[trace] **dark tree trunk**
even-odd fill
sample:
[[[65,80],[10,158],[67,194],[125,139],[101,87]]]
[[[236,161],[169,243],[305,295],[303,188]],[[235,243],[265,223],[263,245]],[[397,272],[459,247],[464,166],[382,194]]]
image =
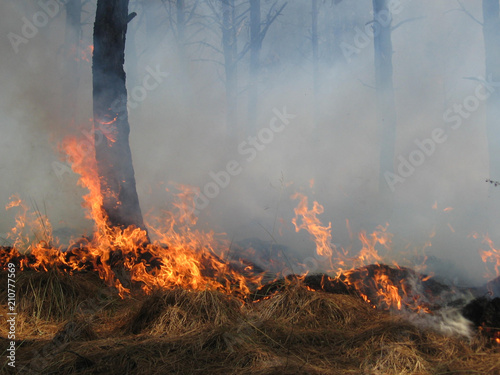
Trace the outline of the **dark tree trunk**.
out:
[[[145,229],[137,193],[129,139],[130,126],[128,121],[126,79],[124,68],[124,53],[128,19],[128,0],[98,0],[94,31],[93,78],[93,95],[94,117],[95,143],[97,167],[103,199],[103,209],[107,215],[110,226],[127,227],[131,225]]]
[[[64,94],[62,101],[62,117],[65,122],[71,123],[75,122],[77,103],[77,97],[80,77],[79,72],[79,67],[81,56],[80,35],[81,37],[81,21],[82,5],[81,0],[72,0],[67,2],[66,7],[66,16],[65,35],[64,50],[65,57],[64,66],[63,89]]]
[[[394,173],[395,148],[396,136],[396,127],[397,123],[394,94],[393,81],[393,68],[392,59],[393,51],[391,35],[392,16],[388,8],[387,0],[373,0],[374,18],[373,26],[374,28],[374,46],[375,76],[377,100],[377,121],[380,132],[380,166],[379,177],[380,189],[381,193],[389,191],[389,187],[386,182],[385,173]]]
[[[500,48],[499,44],[500,36],[500,29],[499,0],[483,0],[482,4],[483,10],[483,31],[485,47],[485,66],[486,80],[495,83],[500,82]],[[489,159],[490,166],[489,167],[490,179],[497,181],[500,179],[500,165],[497,160],[500,156],[500,136],[499,132],[500,126],[500,92],[499,88],[495,86],[488,97],[486,104],[486,123],[488,143]]]
[[[235,16],[235,4],[234,0],[222,0],[222,40],[224,57],[225,77],[226,99],[226,124],[230,133],[234,135],[237,134],[237,120],[238,86],[237,63],[237,50]]]
[[[250,0],[250,55],[249,78],[249,91],[248,114],[249,127],[248,131],[253,134],[256,130],[258,103],[258,85],[260,65],[260,55],[262,47],[261,28],[261,0]]]

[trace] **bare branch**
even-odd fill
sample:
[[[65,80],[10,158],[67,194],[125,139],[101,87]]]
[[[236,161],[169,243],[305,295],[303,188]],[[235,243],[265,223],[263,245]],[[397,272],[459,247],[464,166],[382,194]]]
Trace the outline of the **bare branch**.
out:
[[[288,2],[285,2],[278,11],[275,12],[273,16],[271,16],[271,13],[274,7],[277,3],[274,3],[269,12],[266,18],[265,26],[261,32],[259,38],[261,43],[263,41],[266,35],[269,28],[276,19],[282,12],[286,6],[287,6]]]
[[[224,66],[224,63],[221,62],[216,60],[210,59],[198,58],[200,59],[193,59],[190,61],[195,61],[208,62],[212,62],[218,64],[222,66]]]
[[[469,16],[472,20],[481,26],[483,26],[483,23],[473,16],[465,7],[461,2],[460,0],[457,0],[457,2],[460,6],[460,9],[453,9],[446,12],[445,13],[445,14],[452,11],[459,11],[463,12]]]
[[[197,44],[209,47],[210,48],[217,52],[222,54],[224,52],[211,44],[203,41],[197,41],[199,42],[194,42],[189,44]]]
[[[196,8],[198,7],[199,1],[200,0],[196,0],[192,7],[186,20],[186,24],[189,23],[195,14]]]
[[[250,43],[247,42],[236,58],[237,61],[241,60],[247,53],[250,49]]]
[[[364,86],[375,90],[376,90],[376,87],[369,85],[364,82],[360,79],[357,80]]]
[[[395,30],[404,24],[407,23],[422,19],[427,18],[423,16],[419,16],[421,17],[415,17],[404,20],[400,22],[394,26],[392,27],[391,31],[393,31]]]

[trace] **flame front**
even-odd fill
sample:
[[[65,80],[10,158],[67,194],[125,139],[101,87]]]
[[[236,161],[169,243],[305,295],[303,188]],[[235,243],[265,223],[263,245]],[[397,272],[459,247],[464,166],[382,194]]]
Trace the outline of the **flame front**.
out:
[[[122,297],[130,293],[133,286],[139,287],[148,294],[156,288],[182,287],[192,289],[218,289],[230,293],[249,293],[249,283],[259,283],[262,276],[233,270],[221,256],[229,251],[229,244],[213,232],[205,232],[193,229],[196,219],[193,215],[195,190],[186,186],[178,185],[179,192],[174,203],[175,212],[163,211],[160,217],[153,218],[147,224],[151,235],[156,240],[149,242],[145,231],[134,227],[123,229],[108,226],[106,215],[102,208],[102,199],[93,146],[71,137],[64,140],[61,148],[68,156],[74,172],[80,175],[78,184],[89,191],[84,195],[82,206],[86,209],[87,217],[95,222],[92,238],[82,238],[73,242],[65,252],[51,246],[52,238],[50,225],[46,217],[40,214],[34,216],[18,197],[13,197],[6,209],[20,208],[11,236],[15,241],[13,245],[14,249],[31,254],[30,261],[24,258],[20,269],[47,270],[52,267],[67,269],[71,272],[87,269],[95,270],[103,280],[117,289]],[[28,228],[43,228],[48,238],[43,241],[33,241],[26,233]]]
[[[102,208],[103,202],[92,140],[83,142],[74,137],[63,140],[62,148],[72,165],[72,170],[80,176],[78,184],[87,190],[82,203],[88,218],[95,222],[92,237],[75,239],[65,251],[57,247],[57,241],[52,238],[51,227],[46,217],[37,210],[32,214],[18,196],[12,197],[7,209],[20,209],[10,236],[14,243],[8,254],[2,254],[2,258],[15,256],[15,252],[29,253],[30,257],[21,258],[21,269],[47,270],[56,267],[71,272],[90,270],[97,272],[107,284],[116,288],[122,297],[137,289],[149,293],[158,288],[216,289],[232,294],[247,295],[252,288],[260,285],[263,275],[255,271],[252,265],[242,262],[237,265],[224,259],[230,251],[230,243],[223,234],[196,229],[195,202],[198,189],[184,185],[174,185],[177,190],[172,210],[163,210],[158,214],[144,217],[149,235],[143,230],[133,227],[123,229],[109,226],[106,214]],[[421,300],[417,285],[428,281],[428,277],[421,276],[395,263],[395,267],[383,266],[384,259],[391,250],[393,235],[388,232],[388,224],[377,227],[371,234],[361,230],[357,238],[361,246],[357,252],[334,245],[332,241],[332,224],[324,225],[319,218],[325,208],[315,200],[310,207],[307,196],[297,193],[290,197],[298,202],[292,222],[297,233],[304,230],[309,234],[315,245],[316,258],[325,272],[353,288],[368,302],[377,307],[391,309],[429,312],[428,303]],[[500,268],[500,251],[495,248],[492,241],[488,237],[484,240],[490,248],[481,254],[484,261],[494,261],[497,274]],[[345,222],[353,245],[356,241],[352,233],[349,221]]]
[[[326,272],[333,274],[342,279],[347,284],[355,288],[363,298],[374,306],[401,310],[403,306],[417,312],[429,312],[429,308],[420,302],[418,295],[408,295],[408,291],[415,282],[416,275],[409,274],[395,263],[395,271],[386,266],[380,266],[383,259],[378,250],[390,251],[393,235],[387,231],[388,225],[378,227],[371,233],[362,230],[357,236],[362,246],[358,254],[354,256],[347,251],[332,244],[331,222],[326,226],[322,224],[318,216],[324,212],[324,207],[314,200],[312,208],[309,208],[307,197],[301,194],[295,194],[290,198],[300,200],[295,210],[295,216],[292,221],[297,232],[303,229],[307,231],[316,245],[316,252],[320,259],[326,259],[323,266],[327,268]],[[352,238],[350,226],[347,220],[347,228]],[[395,279],[400,279],[400,283],[394,283]],[[388,275],[391,271],[395,275]],[[423,277],[420,281],[425,281]]]

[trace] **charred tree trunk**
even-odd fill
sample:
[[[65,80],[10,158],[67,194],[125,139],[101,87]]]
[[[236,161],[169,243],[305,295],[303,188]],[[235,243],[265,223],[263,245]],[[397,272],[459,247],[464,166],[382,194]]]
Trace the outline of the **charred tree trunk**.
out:
[[[65,57],[64,66],[63,91],[64,93],[62,103],[62,117],[65,122],[73,123],[75,121],[77,104],[77,98],[79,83],[79,69],[81,48],[80,44],[81,28],[81,21],[82,5],[81,0],[72,0],[67,2],[66,7],[66,21],[65,30],[64,53]]]
[[[103,199],[103,209],[107,215],[110,226],[124,227],[133,226],[145,229],[136,189],[136,185],[129,141],[130,126],[128,121],[126,79],[124,68],[124,55],[127,24],[129,20],[128,8],[129,0],[98,0],[94,31],[94,48],[92,72],[93,76],[93,99],[95,144],[97,167]]]
[[[500,47],[498,43],[500,39],[500,8],[498,0],[483,0],[482,4],[483,10],[483,32],[485,47],[485,66],[486,80],[491,83],[496,83],[500,82]],[[488,143],[489,159],[489,167],[490,179],[495,180],[500,179],[500,165],[498,161],[500,154],[500,89],[495,85],[491,90],[486,102],[486,123]]]
[[[224,59],[225,75],[226,101],[226,124],[231,135],[237,134],[237,127],[238,87],[237,60],[236,21],[236,17],[235,0],[222,0],[222,39]]]
[[[257,123],[258,95],[258,85],[260,65],[260,55],[262,47],[261,28],[261,0],[250,0],[250,55],[249,78],[249,95],[248,110],[249,132],[253,134],[255,132]]]
[[[380,133],[380,162],[379,181],[381,193],[389,192],[389,187],[386,180],[386,175],[394,172],[395,149],[397,120],[396,115],[393,81],[393,67],[392,60],[393,50],[391,36],[392,15],[389,10],[387,0],[373,0],[374,18],[373,24],[374,30],[374,47],[375,75],[377,102],[377,121]]]

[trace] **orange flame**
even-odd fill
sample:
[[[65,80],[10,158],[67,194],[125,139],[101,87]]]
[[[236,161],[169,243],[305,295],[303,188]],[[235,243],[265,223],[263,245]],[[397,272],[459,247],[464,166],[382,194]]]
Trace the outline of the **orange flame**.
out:
[[[330,268],[327,272],[335,274],[358,291],[362,298],[373,305],[384,306],[388,308],[401,310],[405,306],[417,312],[429,312],[428,308],[420,303],[417,295],[409,296],[407,291],[413,280],[404,280],[399,284],[393,282],[389,275],[390,268],[379,266],[383,259],[378,250],[390,251],[393,235],[387,231],[388,225],[377,227],[370,235],[365,231],[361,231],[358,236],[362,246],[357,256],[349,256],[345,250],[332,245],[331,223],[326,226],[322,224],[318,217],[324,210],[322,205],[315,201],[310,209],[307,197],[298,193],[293,195],[291,199],[299,199],[298,205],[295,209],[295,216],[292,221],[297,232],[303,229],[309,233],[316,245],[316,253],[323,258],[327,256]],[[366,290],[376,291],[376,301],[372,301],[370,297],[364,292]],[[400,269],[399,265],[394,262],[396,273],[404,274],[406,271]],[[349,221],[345,222],[351,238],[352,234]],[[366,268],[360,268],[370,264],[376,265]]]
[[[304,229],[310,233],[316,244],[316,250],[317,254],[323,257],[330,257],[334,254],[331,245],[331,241],[332,237],[331,232],[331,222],[326,227],[322,225],[317,215],[324,213],[324,207],[315,201],[311,210],[308,207],[308,198],[304,195],[297,193],[290,198],[300,200],[299,205],[294,209],[295,217],[291,220],[295,227],[296,232],[298,232],[302,229]],[[299,217],[301,217],[301,222],[299,225]]]
[[[173,184],[177,191],[170,210],[161,210],[159,214],[145,216],[149,237],[145,231],[134,227],[123,229],[109,226],[106,214],[102,208],[103,200],[95,157],[93,140],[83,142],[73,137],[64,140],[62,147],[72,165],[72,170],[80,176],[78,184],[87,190],[82,205],[86,211],[86,217],[94,222],[93,236],[72,242],[66,252],[54,247],[50,224],[44,215],[31,213],[18,196],[12,197],[7,209],[17,207],[20,211],[10,235],[15,239],[14,248],[29,251],[33,257],[22,259],[21,269],[47,270],[53,267],[61,267],[71,273],[90,268],[110,285],[116,288],[122,297],[138,289],[150,294],[154,289],[180,287],[191,289],[216,289],[232,294],[248,295],[251,287],[260,285],[263,275],[255,272],[252,265],[223,260],[230,251],[230,243],[223,234],[196,229],[195,199],[199,190],[187,185]],[[383,254],[391,250],[393,235],[388,232],[388,224],[378,227],[372,232],[361,231],[358,236],[361,247],[356,255],[350,254],[343,248],[332,243],[332,224],[324,225],[318,217],[324,213],[324,207],[315,200],[310,208],[307,196],[297,193],[290,198],[299,201],[292,222],[297,232],[304,230],[308,232],[315,245],[316,258],[328,273],[334,274],[350,287],[354,287],[365,300],[374,305],[400,310],[406,307],[419,311],[429,312],[427,308],[418,302],[418,297],[408,293],[412,280],[395,281],[394,274],[403,275],[406,271],[395,264],[395,268],[380,265],[384,258]],[[496,271],[500,268],[500,255],[491,243],[486,259],[497,255]],[[355,241],[349,221],[345,222],[351,241]],[[34,242],[29,233],[45,233]],[[116,118],[107,123],[102,121],[102,125],[112,125]],[[357,267],[365,267],[361,272]],[[305,271],[301,277],[307,277]]]
[[[494,243],[488,234],[482,236],[482,243],[488,245],[489,250],[481,250],[479,251],[481,258],[484,263],[493,263],[496,274],[497,275],[493,275],[488,269],[485,275],[486,278],[494,278],[500,276],[500,249],[496,248]],[[472,235],[473,238],[477,239],[481,237],[477,232]]]
[[[72,272],[84,269],[90,264],[109,285],[114,286],[122,297],[131,292],[131,286],[136,285],[148,294],[155,288],[167,288],[178,286],[193,289],[219,289],[229,293],[246,294],[250,292],[249,284],[259,284],[262,276],[252,272],[250,265],[238,271],[230,267],[228,262],[223,260],[223,255],[229,252],[229,244],[213,231],[207,232],[200,231],[193,228],[196,221],[194,214],[194,201],[196,190],[187,186],[177,185],[179,192],[173,204],[175,210],[162,212],[161,216],[154,218],[147,223],[150,234],[156,239],[149,244],[145,231],[132,227],[122,229],[108,226],[106,215],[102,208],[103,199],[92,145],[83,148],[84,143],[73,137],[64,140],[62,147],[72,165],[73,171],[81,176],[77,183],[89,191],[84,196],[82,205],[86,210],[88,218],[94,220],[94,232],[92,238],[80,240],[72,243],[66,252],[50,247],[51,238],[47,241],[39,241],[27,249],[34,256],[35,261],[30,260],[30,265],[26,259],[21,267],[47,271],[50,267],[62,266]],[[26,226],[45,226],[51,231],[50,225],[44,216],[39,215],[32,220],[28,208],[24,205],[19,197],[13,197],[7,208],[17,207],[21,208],[11,235],[16,238],[15,248],[27,247],[31,242],[26,233]]]

